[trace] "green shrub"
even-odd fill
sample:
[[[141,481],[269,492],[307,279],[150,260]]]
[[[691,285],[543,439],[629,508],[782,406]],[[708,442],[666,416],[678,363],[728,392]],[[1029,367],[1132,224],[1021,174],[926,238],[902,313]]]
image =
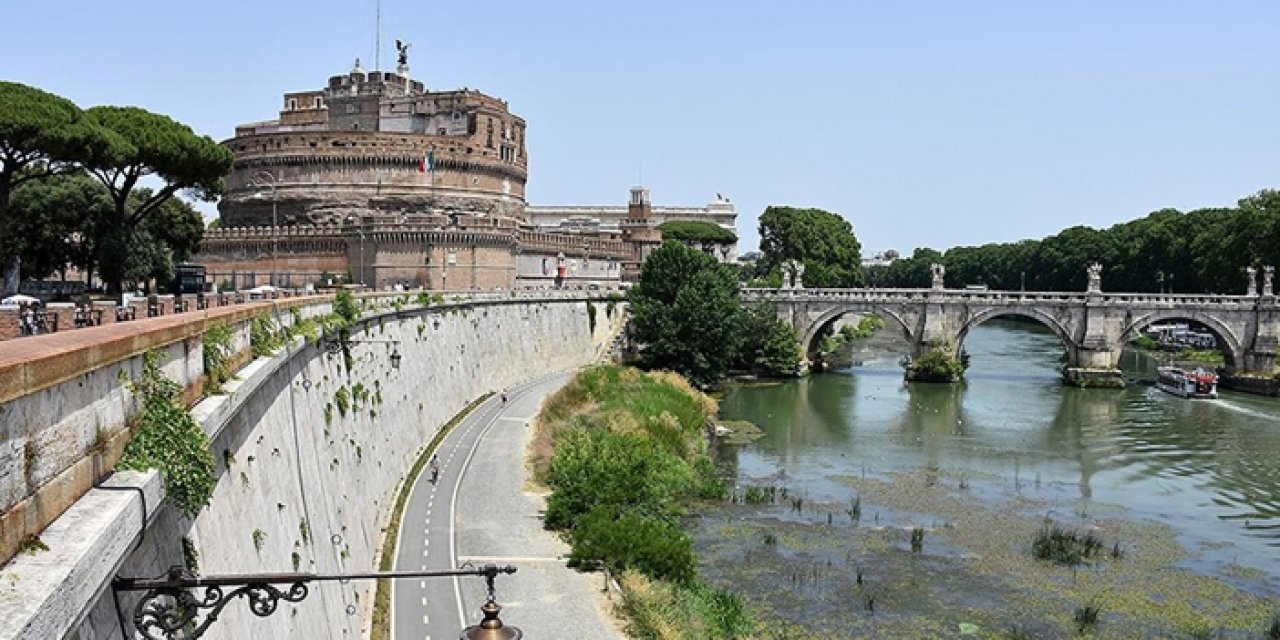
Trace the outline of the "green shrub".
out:
[[[597,311],[595,305],[589,301],[587,303],[587,311],[589,323],[589,329],[592,334],[594,334],[596,323],[596,319]]]
[[[345,386],[340,386],[335,393],[334,402],[341,416],[345,418],[351,407],[351,398],[350,394]]]
[[[1132,341],[1133,344],[1136,348],[1146,350],[1157,350],[1161,347],[1159,341],[1144,335],[1136,338]]]
[[[207,504],[216,482],[214,475],[215,463],[206,434],[177,399],[182,387],[163,376],[158,367],[156,353],[149,352],[144,357],[143,376],[130,384],[130,389],[142,397],[143,407],[135,432],[117,464],[118,469],[144,470],[154,468],[161,470],[164,479],[166,496],[174,501],[185,515],[192,518]]]
[[[250,336],[251,350],[254,357],[272,356],[283,344],[284,338],[278,331],[276,324],[267,314],[261,314],[252,319],[250,330]]]
[[[340,289],[336,291],[333,305],[333,312],[337,316],[348,326],[352,325],[359,319],[360,311],[350,291],[345,289]]]
[[[181,541],[184,560],[184,565],[188,573],[193,576],[199,575],[199,553],[190,537],[186,536],[182,536]]]
[[[549,529],[566,529],[574,527],[578,517],[600,507],[611,507],[628,510],[657,519],[673,519],[678,513],[678,505],[671,499],[693,488],[691,469],[669,451],[663,451],[654,441],[638,435],[618,434],[599,429],[573,431],[555,450],[547,475],[547,482],[554,490],[547,503],[544,522]]]
[[[230,360],[233,354],[232,350],[233,330],[228,324],[221,322],[210,324],[206,329],[202,337],[202,347],[204,371],[209,380],[209,391],[214,394],[220,389],[221,385],[231,379]]]
[[[579,518],[569,537],[572,548],[569,560],[570,566],[592,568],[602,565],[615,572],[631,568],[654,578],[671,580],[682,583],[690,581],[694,577],[696,564],[691,539],[672,522],[647,518],[632,512],[624,512],[619,508],[598,507]]]
[[[912,380],[927,382],[956,382],[962,377],[965,367],[961,360],[951,355],[945,347],[935,347],[923,356],[911,363]]]

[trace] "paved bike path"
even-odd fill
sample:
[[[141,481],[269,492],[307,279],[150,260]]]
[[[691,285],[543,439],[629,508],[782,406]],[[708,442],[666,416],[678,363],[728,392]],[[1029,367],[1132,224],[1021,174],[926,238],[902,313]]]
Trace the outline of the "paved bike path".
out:
[[[502,620],[523,630],[526,638],[625,638],[602,608],[603,577],[599,574],[582,574],[564,566],[568,548],[553,534],[542,529],[543,499],[526,491],[525,451],[532,432],[530,425],[544,398],[565,384],[572,374],[562,372],[511,388],[505,405],[497,394],[480,405],[447,436],[438,449],[441,476],[433,485],[426,469],[415,484],[402,519],[395,570],[449,570],[468,562],[478,566],[488,563],[516,565],[518,573],[497,578],[497,601],[503,605]],[[436,640],[456,638],[463,627],[477,623],[485,596],[484,581],[479,578],[396,580],[393,589],[393,640]]]

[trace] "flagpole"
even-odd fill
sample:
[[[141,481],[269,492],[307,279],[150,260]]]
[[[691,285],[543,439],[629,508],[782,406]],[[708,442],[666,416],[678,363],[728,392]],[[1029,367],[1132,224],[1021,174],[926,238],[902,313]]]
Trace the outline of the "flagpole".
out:
[[[381,19],[380,4],[380,0],[375,0],[375,13],[376,17],[375,24],[375,71],[380,71],[380,51],[381,53],[380,40],[381,30],[380,25]]]

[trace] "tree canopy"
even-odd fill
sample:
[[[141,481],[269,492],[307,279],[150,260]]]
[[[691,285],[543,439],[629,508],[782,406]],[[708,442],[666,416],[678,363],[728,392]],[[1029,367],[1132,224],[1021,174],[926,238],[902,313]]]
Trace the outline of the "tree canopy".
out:
[[[765,305],[746,310],[741,307],[735,271],[704,253],[675,240],[668,240],[648,257],[642,267],[640,282],[627,293],[631,303],[633,337],[645,346],[644,357],[648,367],[675,370],[698,384],[706,385],[720,379],[731,367],[756,370],[768,375],[790,375],[795,373],[801,357],[795,334],[790,326],[778,321],[776,309]]]
[[[14,191],[11,204],[16,249],[22,258],[22,275],[29,278],[43,278],[62,270],[68,263],[90,274],[96,271],[106,281],[142,282],[152,278],[167,282],[172,276],[174,263],[186,260],[197,250],[204,231],[202,215],[180,197],[167,200],[133,229],[116,229],[114,204],[106,187],[83,172],[74,172],[24,184]],[[130,196],[135,205],[151,197],[150,189],[140,188]]]
[[[709,255],[673,240],[668,240],[650,254],[643,264],[639,282],[627,294],[632,306],[634,337],[646,345],[645,358],[650,367],[675,370],[698,384],[708,384],[722,376],[733,360],[739,345],[739,309],[737,281],[732,271]]]
[[[956,247],[940,253],[931,249],[917,249],[910,259],[899,260],[887,266],[868,269],[868,279],[872,286],[895,287],[928,287],[930,282],[929,264],[936,261],[946,266],[946,286],[955,288],[980,284],[996,289],[1013,290],[1022,289],[1046,291],[1083,291],[1087,285],[1086,267],[1095,262],[1103,264],[1103,290],[1133,292],[1244,293],[1246,266],[1280,265],[1280,191],[1266,190],[1240,200],[1237,207],[1200,209],[1184,213],[1175,209],[1160,209],[1143,217],[1099,230],[1079,225],[1039,240]]]
[[[815,288],[863,286],[865,281],[861,269],[861,247],[850,223],[839,215],[820,209],[770,206],[760,217],[759,228],[763,255],[756,270],[761,274],[772,274],[787,260],[799,260],[805,264],[804,286]]]
[[[233,159],[231,152],[208,137],[195,134],[190,128],[167,117],[135,107],[99,106],[86,111],[89,120],[114,134],[114,143],[84,167],[106,187],[114,206],[113,218],[105,228],[108,234],[101,242],[128,259],[120,266],[103,264],[102,277],[116,290],[129,273],[141,273],[173,261],[155,253],[129,255],[130,248],[156,248],[155,239],[163,239],[165,231],[153,225],[151,230],[139,227],[148,217],[162,216],[164,206],[179,190],[206,201],[214,199],[225,190],[224,176],[230,171]],[[152,175],[163,181],[163,186],[154,190],[140,190],[139,180]]]
[[[11,82],[0,82],[0,256],[3,260],[4,294],[17,292],[21,249],[13,243],[12,221],[8,211],[13,190],[25,182],[44,178],[69,170],[73,163],[91,158],[111,142],[111,134],[94,125],[76,105],[69,100],[30,86]]]
[[[679,240],[686,243],[696,243],[701,245],[732,244],[737,242],[737,235],[732,231],[710,222],[702,221],[672,220],[663,223],[657,227],[663,234],[663,239],[670,239]]]

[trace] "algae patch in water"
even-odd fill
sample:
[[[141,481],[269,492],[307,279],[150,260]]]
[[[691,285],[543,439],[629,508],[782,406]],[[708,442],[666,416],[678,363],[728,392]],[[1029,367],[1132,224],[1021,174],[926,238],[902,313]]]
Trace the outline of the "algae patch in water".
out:
[[[745,445],[757,440],[765,435],[764,431],[752,422],[744,420],[717,420],[715,424],[716,433],[722,443],[730,445]]]
[[[940,481],[936,470],[923,470],[870,478],[841,478],[861,500],[861,518],[831,516],[828,510],[815,509],[798,516],[784,503],[715,506],[692,526],[701,561],[700,573],[711,582],[734,589],[752,603],[758,618],[771,621],[772,637],[955,638],[961,625],[979,628],[976,637],[1068,638],[1078,635],[1083,615],[1096,606],[1097,623],[1087,631],[1093,638],[1262,638],[1272,607],[1267,600],[1222,579],[1176,566],[1189,555],[1167,525],[1129,518],[1105,505],[1068,505],[1031,496],[1004,483],[968,478],[964,482]],[[1032,544],[1047,522],[1099,538],[1104,548],[1085,563],[1069,568],[1034,558]],[[920,553],[912,552],[911,531],[918,526],[925,532]],[[1252,572],[1235,570],[1234,580],[1261,578]],[[867,514],[884,514],[879,523]]]

